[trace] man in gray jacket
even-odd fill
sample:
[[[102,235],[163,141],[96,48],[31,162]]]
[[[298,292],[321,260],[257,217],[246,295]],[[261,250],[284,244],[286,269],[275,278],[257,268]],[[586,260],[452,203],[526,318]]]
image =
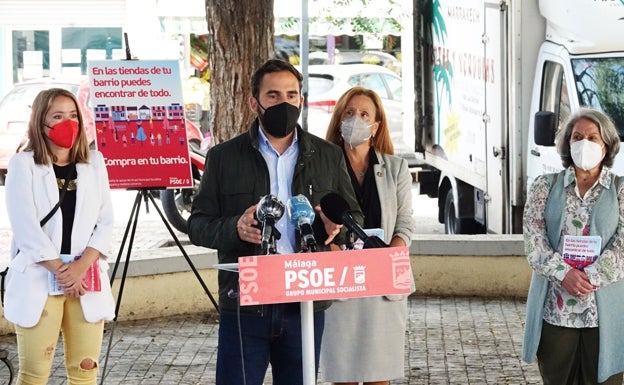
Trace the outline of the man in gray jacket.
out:
[[[340,194],[353,209],[358,207],[347,173],[343,154],[339,147],[302,130],[297,123],[303,100],[301,93],[303,76],[289,63],[279,60],[268,60],[253,74],[250,106],[259,116],[245,133],[212,148],[209,152],[199,192],[193,203],[193,212],[188,221],[188,235],[194,244],[218,250],[219,263],[236,263],[239,257],[263,254],[261,225],[255,215],[258,201],[265,195],[272,194],[284,203],[292,196],[303,194],[317,209],[322,197],[331,192]],[[303,383],[302,364],[300,304],[295,303],[255,306],[239,306],[238,273],[219,271],[219,296],[220,320],[216,380],[218,385],[261,384],[270,362],[275,385],[294,385]],[[319,251],[329,250],[330,242],[344,243],[342,227],[330,221],[318,211],[312,226]],[[276,253],[281,254],[300,252],[300,234],[285,215],[274,224],[281,236],[276,243]],[[317,370],[324,322],[324,310],[330,305],[330,301],[314,302],[315,361]],[[357,208],[354,212],[356,219],[361,219],[361,214]]]

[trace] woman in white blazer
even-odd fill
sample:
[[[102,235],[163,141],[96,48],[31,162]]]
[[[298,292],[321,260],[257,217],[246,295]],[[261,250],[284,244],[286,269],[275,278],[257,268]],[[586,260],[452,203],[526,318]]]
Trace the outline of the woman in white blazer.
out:
[[[374,91],[360,87],[353,87],[338,100],[325,138],[343,148],[351,181],[364,216],[364,228],[381,228],[384,233],[384,241],[392,247],[409,246],[414,228],[414,220],[412,214],[411,186],[412,180],[405,160],[395,156],[384,111],[379,97]],[[407,295],[389,296],[351,299],[334,302],[325,314],[325,327],[321,349],[321,359],[320,370],[324,380],[342,384],[389,384],[389,379],[405,377],[404,352],[407,317]]]
[[[19,152],[10,160],[5,186],[7,210],[13,234],[5,300],[4,317],[15,325],[18,345],[19,369],[17,384],[46,384],[48,379],[60,330],[63,335],[68,383],[96,384],[104,321],[114,319],[114,301],[109,283],[105,253],[109,250],[114,222],[107,173],[102,154],[90,150],[78,104],[73,94],[65,89],[49,89],[39,93],[34,100],[28,130],[29,143],[23,151]],[[58,202],[64,185],[67,186],[61,205],[41,228],[40,222]],[[100,288],[90,287],[86,278],[88,271],[90,277],[99,277]],[[54,279],[59,291],[54,295],[50,283]],[[69,262],[63,263],[61,255],[65,256]]]

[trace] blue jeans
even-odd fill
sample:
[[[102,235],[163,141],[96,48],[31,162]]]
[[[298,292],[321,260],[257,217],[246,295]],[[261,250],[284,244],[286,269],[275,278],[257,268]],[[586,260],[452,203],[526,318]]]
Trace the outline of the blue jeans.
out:
[[[262,385],[269,363],[271,364],[274,385],[303,385],[302,362],[302,343],[300,303],[295,303],[268,305],[267,315],[263,317],[246,315],[240,315],[240,327],[237,313],[220,314],[219,334],[216,377],[216,385]],[[320,348],[324,326],[324,311],[314,312],[315,373],[318,374]],[[243,347],[244,364],[241,356],[241,343]]]

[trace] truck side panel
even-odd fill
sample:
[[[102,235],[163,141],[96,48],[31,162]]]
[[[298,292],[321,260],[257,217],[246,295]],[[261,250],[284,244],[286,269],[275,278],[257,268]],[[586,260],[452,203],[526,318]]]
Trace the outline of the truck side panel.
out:
[[[488,225],[498,232],[502,231],[503,210],[502,201],[507,193],[507,183],[502,183],[508,168],[503,164],[506,160],[507,120],[507,70],[508,18],[506,10],[498,1],[467,0],[441,0],[433,3],[431,22],[431,54],[427,69],[433,75],[426,85],[431,100],[423,101],[429,105],[432,117],[423,137],[424,162],[431,167],[441,171],[439,183],[440,192],[438,196],[442,219],[446,221],[473,221],[482,225],[486,222],[485,217],[497,217],[496,221],[489,221]],[[463,226],[454,228],[458,231],[473,230],[475,226]],[[455,213],[445,212],[452,209]]]
[[[453,173],[472,185],[482,189],[486,188],[486,157],[484,144],[486,139],[483,118],[485,103],[485,83],[497,81],[494,72],[495,58],[484,58],[484,47],[482,42],[484,17],[483,9],[485,2],[470,0],[449,0],[435,2],[440,7],[433,9],[433,37],[430,68],[433,74],[429,94],[433,99],[433,121],[427,136],[425,160],[435,166],[439,164],[441,169],[454,168]]]
[[[448,206],[447,189],[453,195],[456,218],[463,220],[472,219],[478,224],[487,225],[487,231],[498,233],[511,232],[517,212],[511,203],[522,201],[523,148],[529,105],[532,76],[525,87],[522,76],[533,71],[539,38],[534,30],[543,32],[545,23],[542,18],[533,18],[533,30],[517,25],[524,19],[523,11],[532,16],[539,15],[537,1],[440,0],[432,2],[429,24],[431,28],[431,49],[423,50],[425,69],[422,78],[425,85],[424,96],[421,101],[432,118],[420,121],[429,122],[420,138],[424,162],[428,167],[440,172],[438,199],[441,211],[440,218],[448,218],[450,214],[444,212]],[[531,36],[530,42],[522,40],[525,33]],[[525,61],[530,62],[531,71],[527,71]],[[525,58],[525,46],[531,47]],[[473,194],[465,193],[470,189],[474,190]]]

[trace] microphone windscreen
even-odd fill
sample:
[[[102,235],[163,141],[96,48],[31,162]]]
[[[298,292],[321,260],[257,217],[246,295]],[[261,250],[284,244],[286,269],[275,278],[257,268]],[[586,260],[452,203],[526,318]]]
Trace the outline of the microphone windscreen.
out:
[[[346,200],[336,193],[332,192],[327,194],[321,198],[320,203],[321,209],[322,211],[328,219],[337,224],[343,224],[342,214],[349,211],[349,206]]]
[[[290,219],[293,226],[298,227],[302,223],[307,223],[309,224],[313,222],[315,217],[314,209],[312,207],[308,199],[304,195],[300,194],[289,198],[286,204],[287,211]]]
[[[268,217],[278,220],[281,218],[284,212],[284,204],[274,195],[269,194],[264,196],[263,196],[257,205],[256,212],[256,216],[260,221],[264,221]]]

